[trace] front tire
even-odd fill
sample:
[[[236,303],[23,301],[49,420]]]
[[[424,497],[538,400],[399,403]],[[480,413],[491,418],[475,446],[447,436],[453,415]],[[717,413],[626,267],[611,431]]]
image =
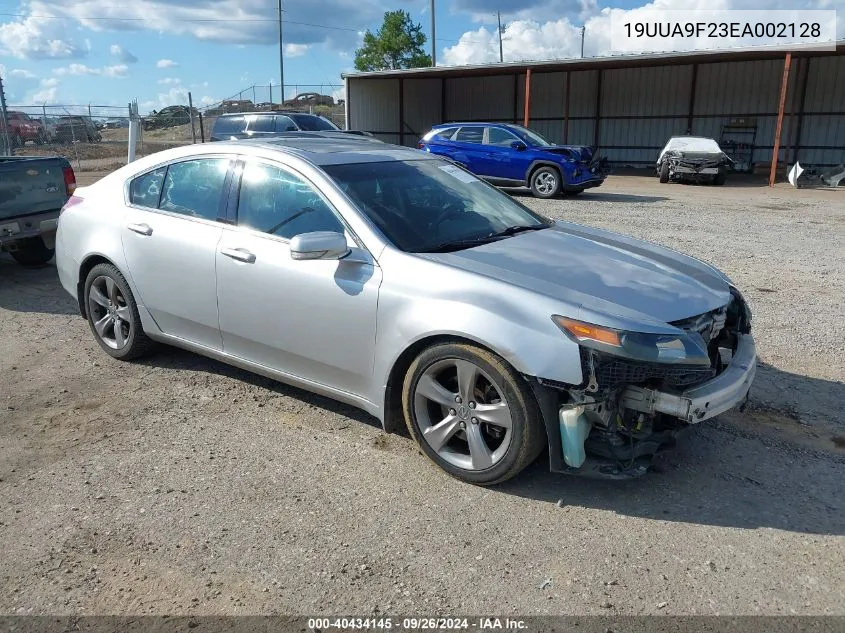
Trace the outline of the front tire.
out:
[[[725,184],[726,180],[726,176],[724,172],[720,171],[713,179],[712,184],[716,186],[721,186]]]
[[[27,238],[18,242],[16,250],[10,252],[11,256],[20,264],[26,267],[39,267],[44,265],[52,259],[55,253],[54,249],[48,248],[40,237]]]
[[[554,197],[560,192],[562,184],[560,172],[555,168],[547,166],[541,166],[532,173],[530,180],[530,187],[533,195],[538,198],[545,199]]]
[[[500,357],[477,346],[459,343],[437,344],[423,351],[411,365],[404,380],[402,396],[403,412],[408,430],[426,456],[451,475],[463,481],[478,485],[493,485],[510,479],[534,461],[543,449],[545,442],[541,414],[535,399],[524,379]]]
[[[94,266],[87,276],[84,287],[84,295],[87,318],[95,339],[105,352],[116,359],[130,360],[148,353],[154,344],[143,331],[137,305],[125,278],[115,266],[104,263]]]
[[[669,182],[669,166],[668,162],[663,162],[660,168],[659,175],[659,182],[664,184]]]

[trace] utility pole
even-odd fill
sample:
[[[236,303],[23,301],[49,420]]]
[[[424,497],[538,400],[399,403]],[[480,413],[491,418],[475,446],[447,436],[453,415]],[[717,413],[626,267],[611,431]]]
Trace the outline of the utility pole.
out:
[[[584,56],[584,49],[585,33],[586,27],[585,25],[581,27],[581,58],[585,57]]]
[[[278,0],[278,5],[279,19],[278,23],[279,31],[279,52],[280,74],[280,104],[284,103],[284,72],[283,49],[283,17],[282,0]]]
[[[501,16],[500,11],[497,11],[498,29],[499,49],[500,63],[504,62],[503,61],[503,40],[502,31]]]
[[[432,66],[436,66],[436,30],[435,7],[435,0],[430,0],[431,26],[431,50]]]
[[[9,132],[5,96],[2,79],[0,75],[0,125],[2,128],[3,135],[2,152],[0,155],[13,155]]]

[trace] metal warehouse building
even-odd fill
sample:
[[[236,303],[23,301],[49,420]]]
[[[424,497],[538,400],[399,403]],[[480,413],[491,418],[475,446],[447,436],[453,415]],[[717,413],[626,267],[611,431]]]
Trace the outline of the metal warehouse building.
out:
[[[755,165],[771,163],[774,145],[779,144],[779,161],[828,166],[845,163],[845,42],[839,42],[835,50],[824,51],[798,47],[790,52],[763,48],[497,64],[461,67],[442,67],[345,75],[348,128],[370,131],[384,141],[412,146],[434,124],[458,121],[518,122],[532,127],[554,142],[596,146],[615,166],[651,166],[669,136],[687,133],[715,138],[740,166],[750,171]],[[783,124],[778,136],[779,118]]]

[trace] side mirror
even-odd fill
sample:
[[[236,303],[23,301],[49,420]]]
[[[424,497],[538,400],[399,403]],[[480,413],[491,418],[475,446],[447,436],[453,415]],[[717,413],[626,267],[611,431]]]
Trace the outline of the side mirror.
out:
[[[297,235],[290,240],[290,251],[292,259],[297,260],[338,260],[349,254],[350,250],[346,238],[342,233],[326,231],[316,231]]]
[[[527,145],[524,142],[520,141],[513,141],[511,144],[511,148],[516,150],[519,151],[524,151],[527,149]]]

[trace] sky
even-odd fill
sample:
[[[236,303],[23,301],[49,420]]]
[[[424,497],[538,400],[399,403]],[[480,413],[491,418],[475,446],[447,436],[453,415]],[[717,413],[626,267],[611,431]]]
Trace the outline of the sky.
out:
[[[231,96],[247,98],[259,101],[270,101],[270,83],[274,101],[278,101],[279,67],[277,0],[0,0],[0,68],[9,105],[93,105],[122,107],[136,99],[142,113],[169,105],[187,103],[188,90],[197,106],[205,106]],[[761,16],[774,9],[845,9],[845,0],[656,0],[650,3],[633,0],[436,0],[436,46],[438,66],[498,62],[497,10],[502,12],[504,61],[556,59],[580,56],[580,27],[585,26],[584,56],[619,54],[611,46],[611,20],[691,8],[759,10]],[[317,91],[343,98],[342,73],[353,71],[354,54],[366,29],[376,31],[386,10],[405,8],[430,36],[430,0],[283,0],[286,98],[299,92]],[[660,50],[654,43],[638,42],[631,51]],[[844,18],[837,23],[837,37],[845,36]],[[731,46],[728,40],[717,45]]]

